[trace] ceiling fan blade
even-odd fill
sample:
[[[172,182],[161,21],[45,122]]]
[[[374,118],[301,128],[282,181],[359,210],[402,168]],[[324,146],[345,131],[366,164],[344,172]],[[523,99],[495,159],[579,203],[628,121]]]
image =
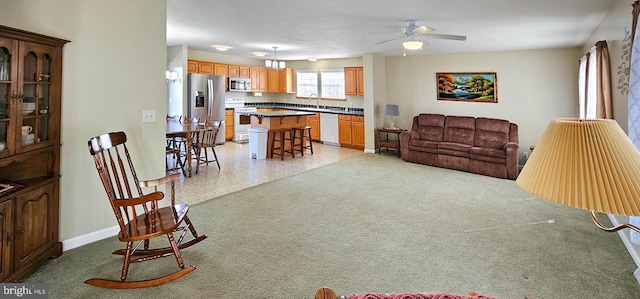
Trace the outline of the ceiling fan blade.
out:
[[[401,35],[400,33],[396,32],[367,32],[364,34],[369,35]]]
[[[405,37],[399,37],[395,38],[382,41],[375,43],[376,45],[379,44],[380,44],[396,40],[402,39]]]
[[[466,40],[466,36],[457,35],[439,34],[425,34],[424,37],[440,39],[454,40],[459,41],[464,41]]]
[[[434,30],[435,29],[425,26],[420,26],[416,28],[411,32],[416,35],[421,35],[425,34]]]
[[[430,46],[431,44],[429,41],[424,38],[419,38],[419,40],[423,42],[423,46]]]

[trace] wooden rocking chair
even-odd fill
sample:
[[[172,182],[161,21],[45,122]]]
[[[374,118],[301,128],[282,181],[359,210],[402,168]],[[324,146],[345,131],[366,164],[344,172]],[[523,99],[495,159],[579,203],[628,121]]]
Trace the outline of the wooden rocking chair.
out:
[[[118,236],[119,240],[126,243],[126,249],[115,250],[112,254],[123,255],[124,259],[120,280],[113,280],[97,278],[87,279],[85,283],[96,286],[108,288],[140,288],[160,285],[179,278],[193,271],[196,267],[190,266],[185,266],[180,250],[195,244],[205,239],[207,235],[198,235],[187,215],[188,205],[175,203],[175,180],[181,177],[180,173],[175,173],[159,179],[146,181],[139,181],[126,145],[127,138],[125,132],[113,132],[92,138],[88,142],[89,152],[93,156],[95,165],[109,199],[120,229]],[[166,276],[146,280],[134,281],[126,281],[130,263],[142,262],[167,256],[175,256],[179,267],[178,271]],[[170,206],[159,207],[159,201],[164,198],[164,193],[157,191],[157,187],[170,181]],[[169,241],[169,246],[161,248],[149,248],[150,239],[165,235]],[[144,194],[142,188],[153,187],[155,192]],[[183,242],[188,231],[194,236],[187,241]],[[136,247],[132,244],[137,241]],[[179,235],[176,239],[174,233]]]

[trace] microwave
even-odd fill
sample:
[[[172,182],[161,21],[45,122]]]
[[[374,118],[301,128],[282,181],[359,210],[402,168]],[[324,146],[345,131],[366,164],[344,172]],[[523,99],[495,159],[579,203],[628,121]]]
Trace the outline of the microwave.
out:
[[[229,79],[229,91],[249,92],[251,88],[251,84],[250,79],[247,78],[231,77]]]

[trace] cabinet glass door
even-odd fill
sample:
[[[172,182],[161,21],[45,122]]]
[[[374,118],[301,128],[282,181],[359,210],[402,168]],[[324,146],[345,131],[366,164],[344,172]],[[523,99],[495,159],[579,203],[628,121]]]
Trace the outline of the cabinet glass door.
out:
[[[51,75],[50,71],[52,66],[54,54],[54,48],[45,46],[27,43],[21,43],[20,45],[23,71],[21,80],[22,90],[22,101],[18,110],[18,114],[21,119],[21,127],[19,132],[20,138],[19,142],[21,147],[31,147],[39,145],[46,145],[51,139],[51,119],[49,110],[51,99]]]
[[[7,39],[0,39],[0,156],[5,156],[10,154],[10,144],[6,141],[13,137],[11,133],[12,127],[10,122],[12,115],[10,111],[11,106],[16,100],[15,76],[14,63],[17,57],[13,51],[15,51],[17,43]]]

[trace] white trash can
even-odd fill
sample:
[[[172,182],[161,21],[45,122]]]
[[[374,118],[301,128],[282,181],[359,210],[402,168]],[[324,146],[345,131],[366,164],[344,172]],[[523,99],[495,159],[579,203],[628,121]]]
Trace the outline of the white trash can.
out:
[[[249,128],[248,130],[249,138],[249,142],[250,158],[255,159],[266,159],[267,145],[266,146],[268,135],[268,129],[259,127],[254,128]]]

